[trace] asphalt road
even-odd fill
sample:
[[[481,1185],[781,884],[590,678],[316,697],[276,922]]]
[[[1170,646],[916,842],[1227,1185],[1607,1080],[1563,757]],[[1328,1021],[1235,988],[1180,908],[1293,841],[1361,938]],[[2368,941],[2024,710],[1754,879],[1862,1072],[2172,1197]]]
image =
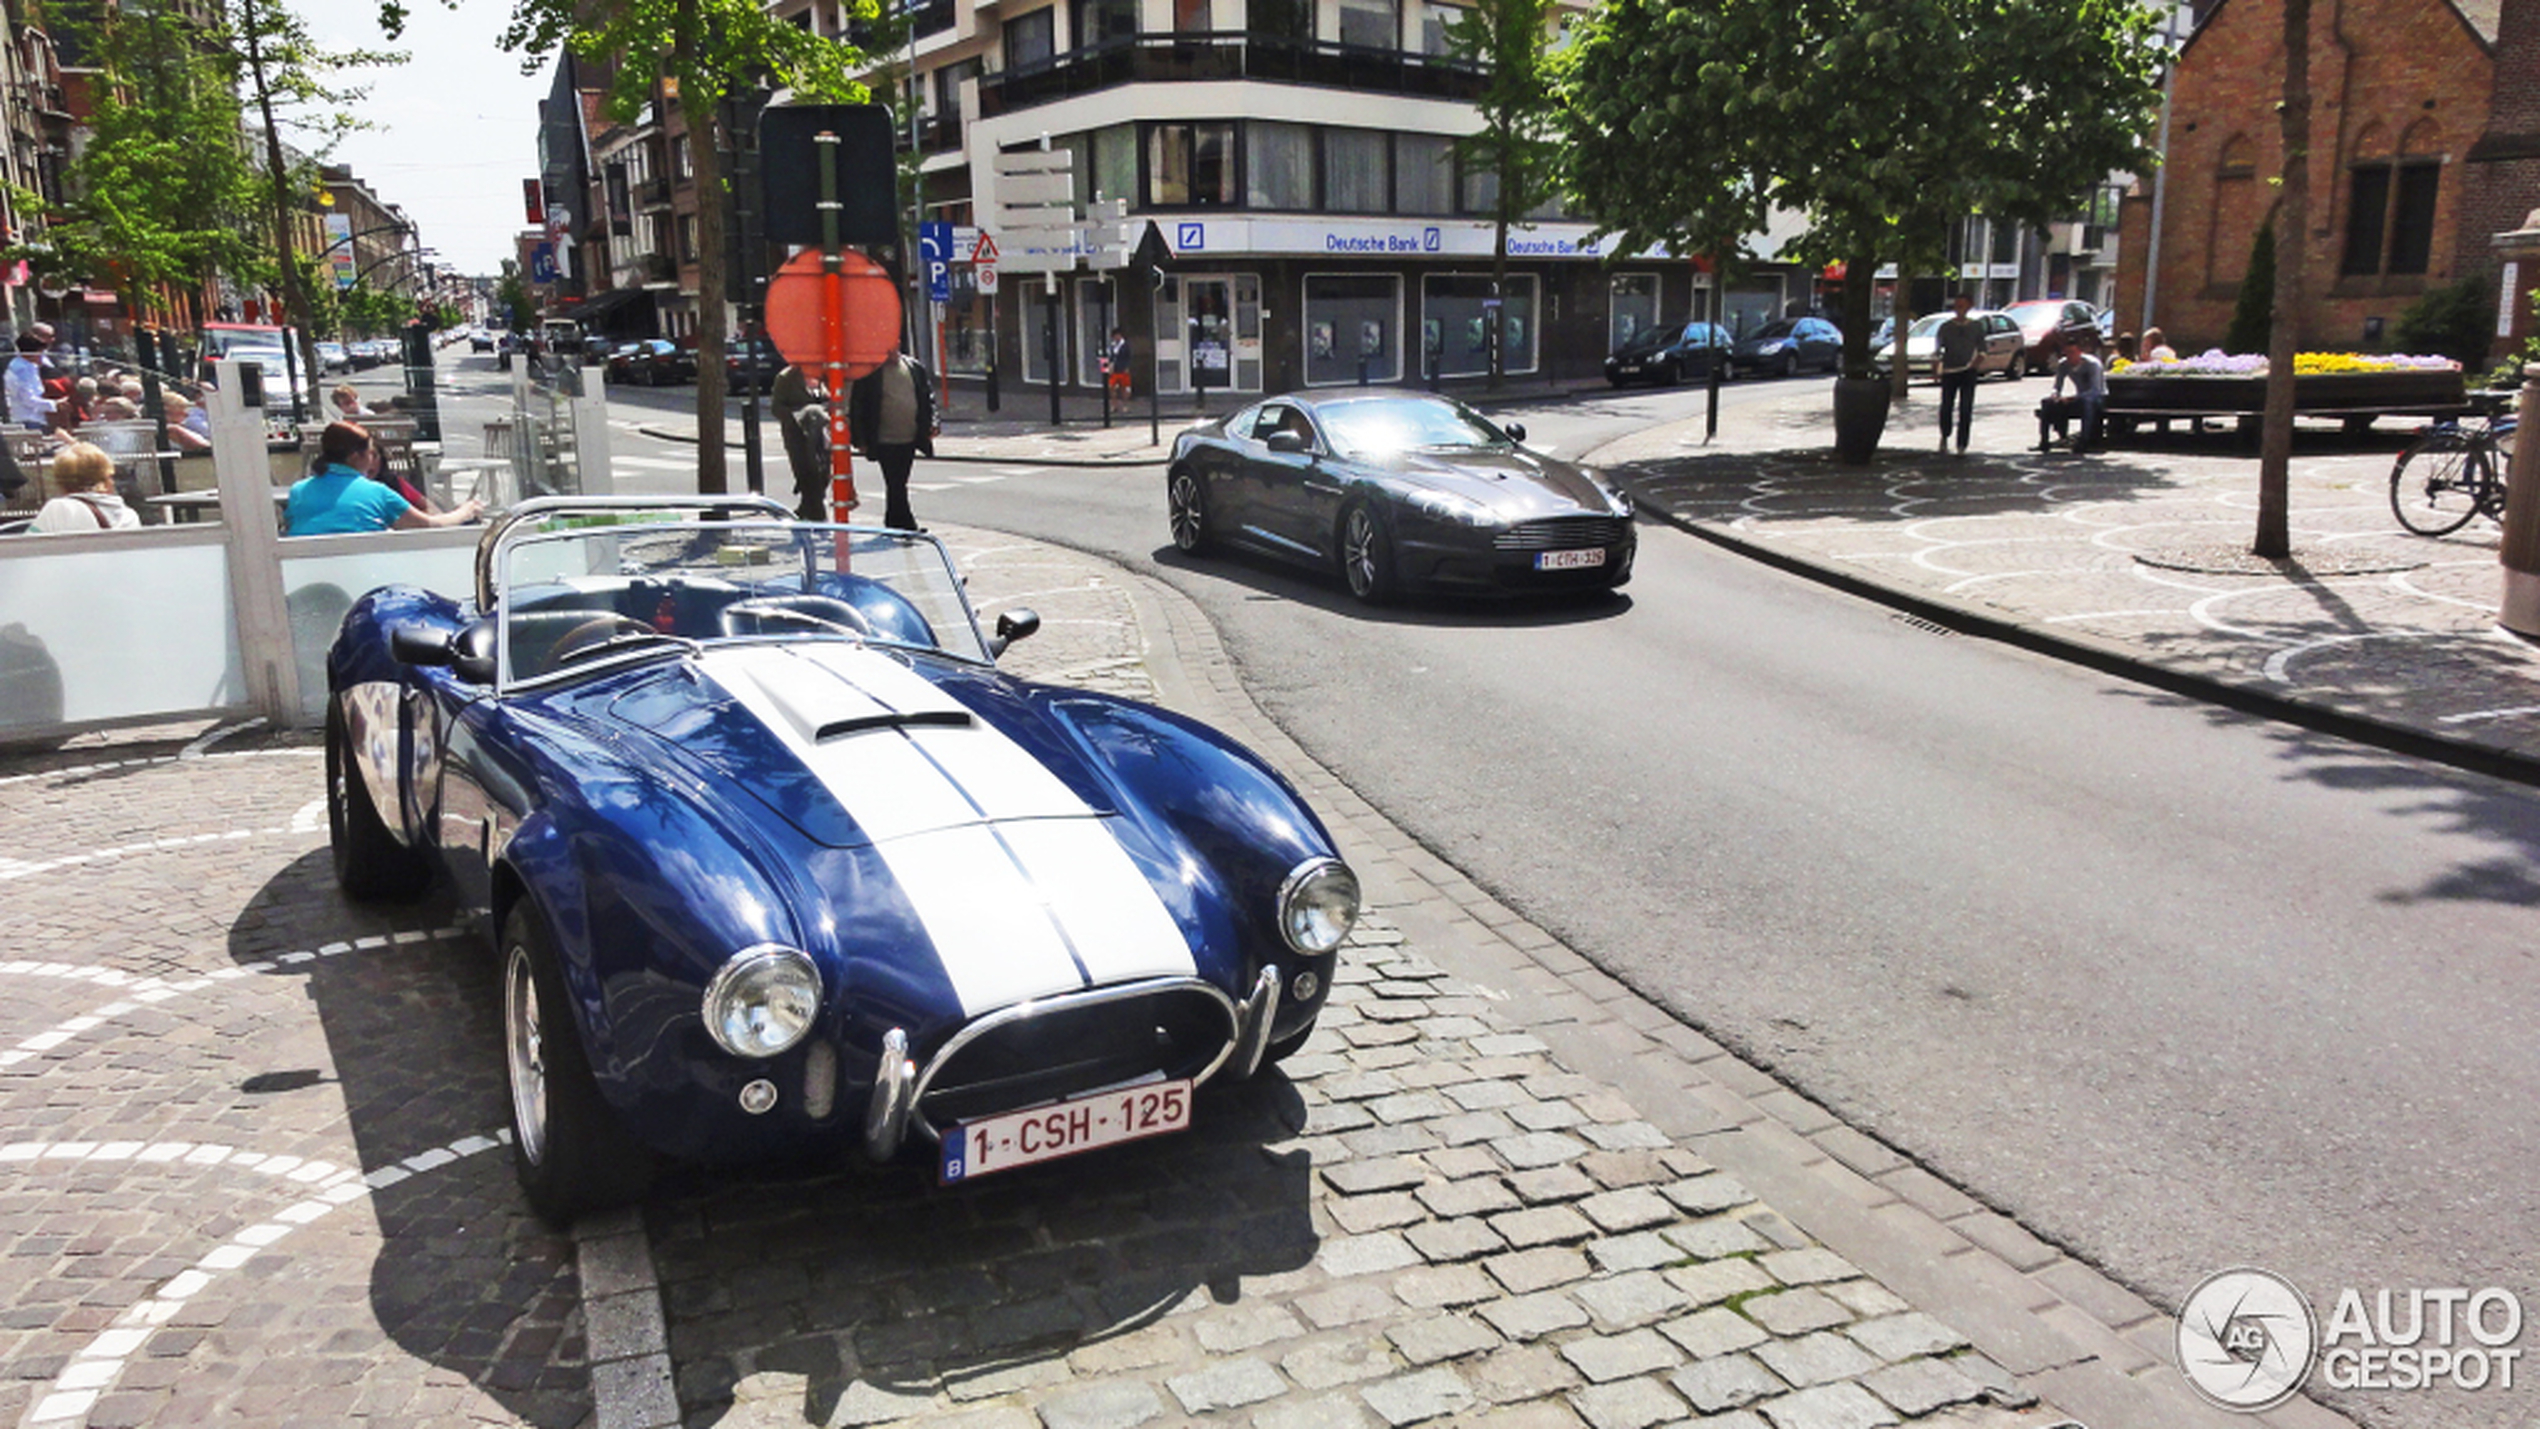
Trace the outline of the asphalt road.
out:
[[[1261,702],[1313,755],[1442,856],[1596,962],[1825,1105],[2158,1301],[2175,1304],[2208,1273],[2249,1264],[2287,1274],[2323,1307],[2342,1289],[2508,1286],[2540,1311],[2540,1127],[2531,906],[2540,900],[2540,800],[2530,791],[2240,717],[1970,638],[1943,635],[1652,525],[1625,597],[1548,605],[1354,607],[1333,581],[1235,558],[1184,562],[1165,540],[1161,472],[920,466],[919,517],[1006,530],[1084,548],[1168,581],[1207,610]],[[1671,392],[1520,411],[1537,443],[1573,455],[1635,426],[1694,413],[1696,394]],[[2531,1388],[2512,1394],[2330,1396],[2375,1425],[2525,1425]],[[620,459],[677,460],[634,437]],[[675,397],[629,393],[631,419]]]

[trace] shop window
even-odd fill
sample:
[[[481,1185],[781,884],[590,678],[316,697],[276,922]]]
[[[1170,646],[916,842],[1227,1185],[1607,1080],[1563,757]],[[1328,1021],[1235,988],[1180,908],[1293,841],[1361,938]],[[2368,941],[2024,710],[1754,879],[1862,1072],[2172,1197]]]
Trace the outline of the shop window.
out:
[[[1490,371],[1489,352],[1495,326],[1504,350],[1502,369],[1510,373],[1530,372],[1536,369],[1536,282],[1532,275],[1511,275],[1495,303],[1489,276],[1448,274],[1424,277],[1422,288],[1422,350],[1443,377],[1479,375]]]
[[[1396,166],[1395,211],[1406,215],[1429,216],[1451,214],[1454,210],[1454,166],[1451,140],[1441,135],[1403,133],[1395,136]]]
[[[1322,130],[1324,193],[1324,208],[1333,213],[1384,213],[1390,211],[1391,175],[1389,136],[1383,131],[1335,128]]]
[[[1385,49],[1398,49],[1401,43],[1397,0],[1341,0],[1339,40],[1346,45]]]
[[[1255,121],[1247,125],[1246,178],[1247,207],[1269,210],[1308,210],[1314,207],[1314,132],[1308,126]]]
[[[1609,351],[1618,350],[1658,322],[1660,315],[1660,284],[1658,275],[1649,273],[1617,274],[1611,281],[1609,304]]]
[[[1155,124],[1149,131],[1149,203],[1156,206],[1177,207],[1231,206],[1236,200],[1233,157],[1234,127],[1231,123]]]
[[[1370,383],[1391,383],[1402,379],[1401,280],[1398,275],[1307,275],[1303,283],[1306,348],[1305,376],[1309,386],[1359,382],[1363,373]]]

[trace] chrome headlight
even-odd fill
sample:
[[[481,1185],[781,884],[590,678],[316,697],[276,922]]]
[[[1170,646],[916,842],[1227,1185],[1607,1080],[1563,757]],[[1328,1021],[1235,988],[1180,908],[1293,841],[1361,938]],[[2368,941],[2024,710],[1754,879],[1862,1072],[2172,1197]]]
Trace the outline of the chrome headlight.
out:
[[[1406,494],[1405,501],[1414,509],[1434,520],[1471,527],[1480,527],[1499,524],[1498,516],[1484,503],[1457,493],[1419,488]]]
[[[703,996],[703,1013],[708,1031],[721,1047],[739,1057],[760,1058],[775,1056],[799,1042],[810,1031],[820,1006],[821,984],[816,966],[804,952],[774,944],[762,944],[735,954],[714,977]]]
[[[1285,941],[1297,952],[1319,956],[1335,950],[1351,930],[1359,910],[1360,891],[1355,875],[1338,859],[1316,858],[1298,866],[1283,883],[1278,898],[1279,925]]]

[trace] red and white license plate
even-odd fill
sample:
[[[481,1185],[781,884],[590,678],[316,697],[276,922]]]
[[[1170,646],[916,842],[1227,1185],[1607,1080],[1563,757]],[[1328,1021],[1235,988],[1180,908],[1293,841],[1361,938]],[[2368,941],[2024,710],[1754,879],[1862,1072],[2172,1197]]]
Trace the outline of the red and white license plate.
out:
[[[1143,1083],[1037,1108],[963,1123],[947,1132],[942,1139],[940,1177],[947,1184],[1189,1127],[1192,1107],[1192,1082],[1186,1079]]]
[[[1602,548],[1544,551],[1537,554],[1535,568],[1544,571],[1601,567],[1605,563],[1607,552]]]

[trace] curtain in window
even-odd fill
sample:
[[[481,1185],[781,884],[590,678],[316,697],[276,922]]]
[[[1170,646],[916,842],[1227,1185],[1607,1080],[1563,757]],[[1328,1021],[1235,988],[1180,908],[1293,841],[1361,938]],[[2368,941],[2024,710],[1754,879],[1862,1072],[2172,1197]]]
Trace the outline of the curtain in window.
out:
[[[1314,206],[1313,131],[1305,126],[1257,121],[1247,127],[1247,206],[1258,209],[1307,210]]]
[[[1349,129],[1322,130],[1326,209],[1336,213],[1386,213],[1391,209],[1391,167],[1387,133],[1380,131]]]

